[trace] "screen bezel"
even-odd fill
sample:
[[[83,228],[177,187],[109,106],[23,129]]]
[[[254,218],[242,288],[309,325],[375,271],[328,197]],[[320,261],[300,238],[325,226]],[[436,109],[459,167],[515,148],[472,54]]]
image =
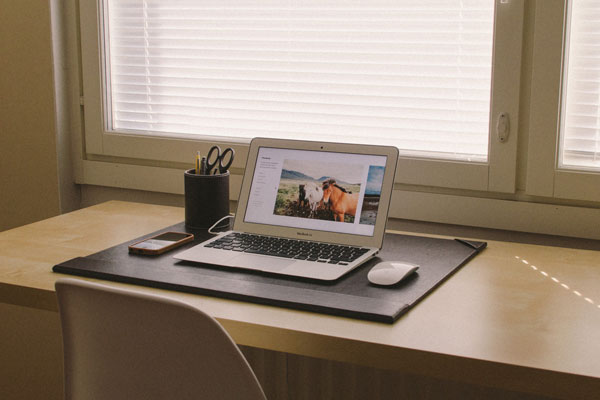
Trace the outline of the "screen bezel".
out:
[[[244,177],[240,193],[233,230],[252,233],[296,239],[310,240],[375,248],[381,248],[385,230],[398,157],[398,151],[397,147],[325,142],[264,138],[254,138],[251,142],[248,155]],[[343,153],[387,156],[379,209],[374,229],[373,236],[368,236],[300,228],[295,228],[249,222],[245,222],[245,215],[256,164],[258,152],[261,147]]]

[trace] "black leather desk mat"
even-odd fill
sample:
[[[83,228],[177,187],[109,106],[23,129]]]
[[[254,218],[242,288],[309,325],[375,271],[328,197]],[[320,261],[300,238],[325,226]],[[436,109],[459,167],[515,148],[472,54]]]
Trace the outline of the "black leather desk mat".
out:
[[[188,231],[195,233],[196,241],[159,256],[132,255],[128,253],[127,245],[143,239],[136,239],[88,256],[75,258],[54,266],[52,271],[68,274],[225,298],[387,323],[392,323],[473,257],[486,247],[486,242],[470,242],[405,235],[386,234],[382,251],[379,255],[336,281],[330,282],[302,279],[245,270],[227,268],[176,260],[171,256],[212,236],[204,231]],[[371,267],[381,260],[406,261],[420,265],[419,271],[404,281],[390,287],[378,287],[368,282],[367,274]],[[185,224],[181,223],[145,236],[143,238],[165,231],[186,231]]]

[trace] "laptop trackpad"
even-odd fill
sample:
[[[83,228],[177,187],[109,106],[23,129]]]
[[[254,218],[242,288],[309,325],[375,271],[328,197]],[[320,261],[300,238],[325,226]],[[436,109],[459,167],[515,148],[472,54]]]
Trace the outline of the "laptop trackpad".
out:
[[[245,268],[269,272],[280,272],[296,262],[295,260],[290,260],[282,258],[278,258],[254,255],[246,254],[241,254],[229,260],[228,264],[237,266],[241,268]]]

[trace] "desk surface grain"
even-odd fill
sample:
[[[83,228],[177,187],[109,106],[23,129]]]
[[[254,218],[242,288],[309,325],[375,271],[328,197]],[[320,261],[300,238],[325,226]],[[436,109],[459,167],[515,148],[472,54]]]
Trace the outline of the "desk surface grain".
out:
[[[145,288],[139,290],[161,293],[198,306],[219,320],[239,344],[289,353],[353,363],[378,368],[390,369],[544,395],[571,398],[594,396],[600,393],[600,253],[596,251],[489,241],[488,247],[393,325],[384,324],[202,296]],[[5,303],[53,311],[57,310],[53,282],[62,275],[51,272],[54,264],[79,256],[85,256],[184,220],[184,210],[180,208],[112,201],[0,233],[0,300]],[[127,286],[110,282],[115,286]]]

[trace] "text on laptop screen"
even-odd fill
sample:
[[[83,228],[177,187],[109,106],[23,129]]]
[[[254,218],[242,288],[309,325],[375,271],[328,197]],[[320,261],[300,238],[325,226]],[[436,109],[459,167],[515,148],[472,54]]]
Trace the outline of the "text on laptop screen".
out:
[[[372,236],[378,211],[387,156],[261,147],[259,149],[244,220],[246,222],[325,231]]]

